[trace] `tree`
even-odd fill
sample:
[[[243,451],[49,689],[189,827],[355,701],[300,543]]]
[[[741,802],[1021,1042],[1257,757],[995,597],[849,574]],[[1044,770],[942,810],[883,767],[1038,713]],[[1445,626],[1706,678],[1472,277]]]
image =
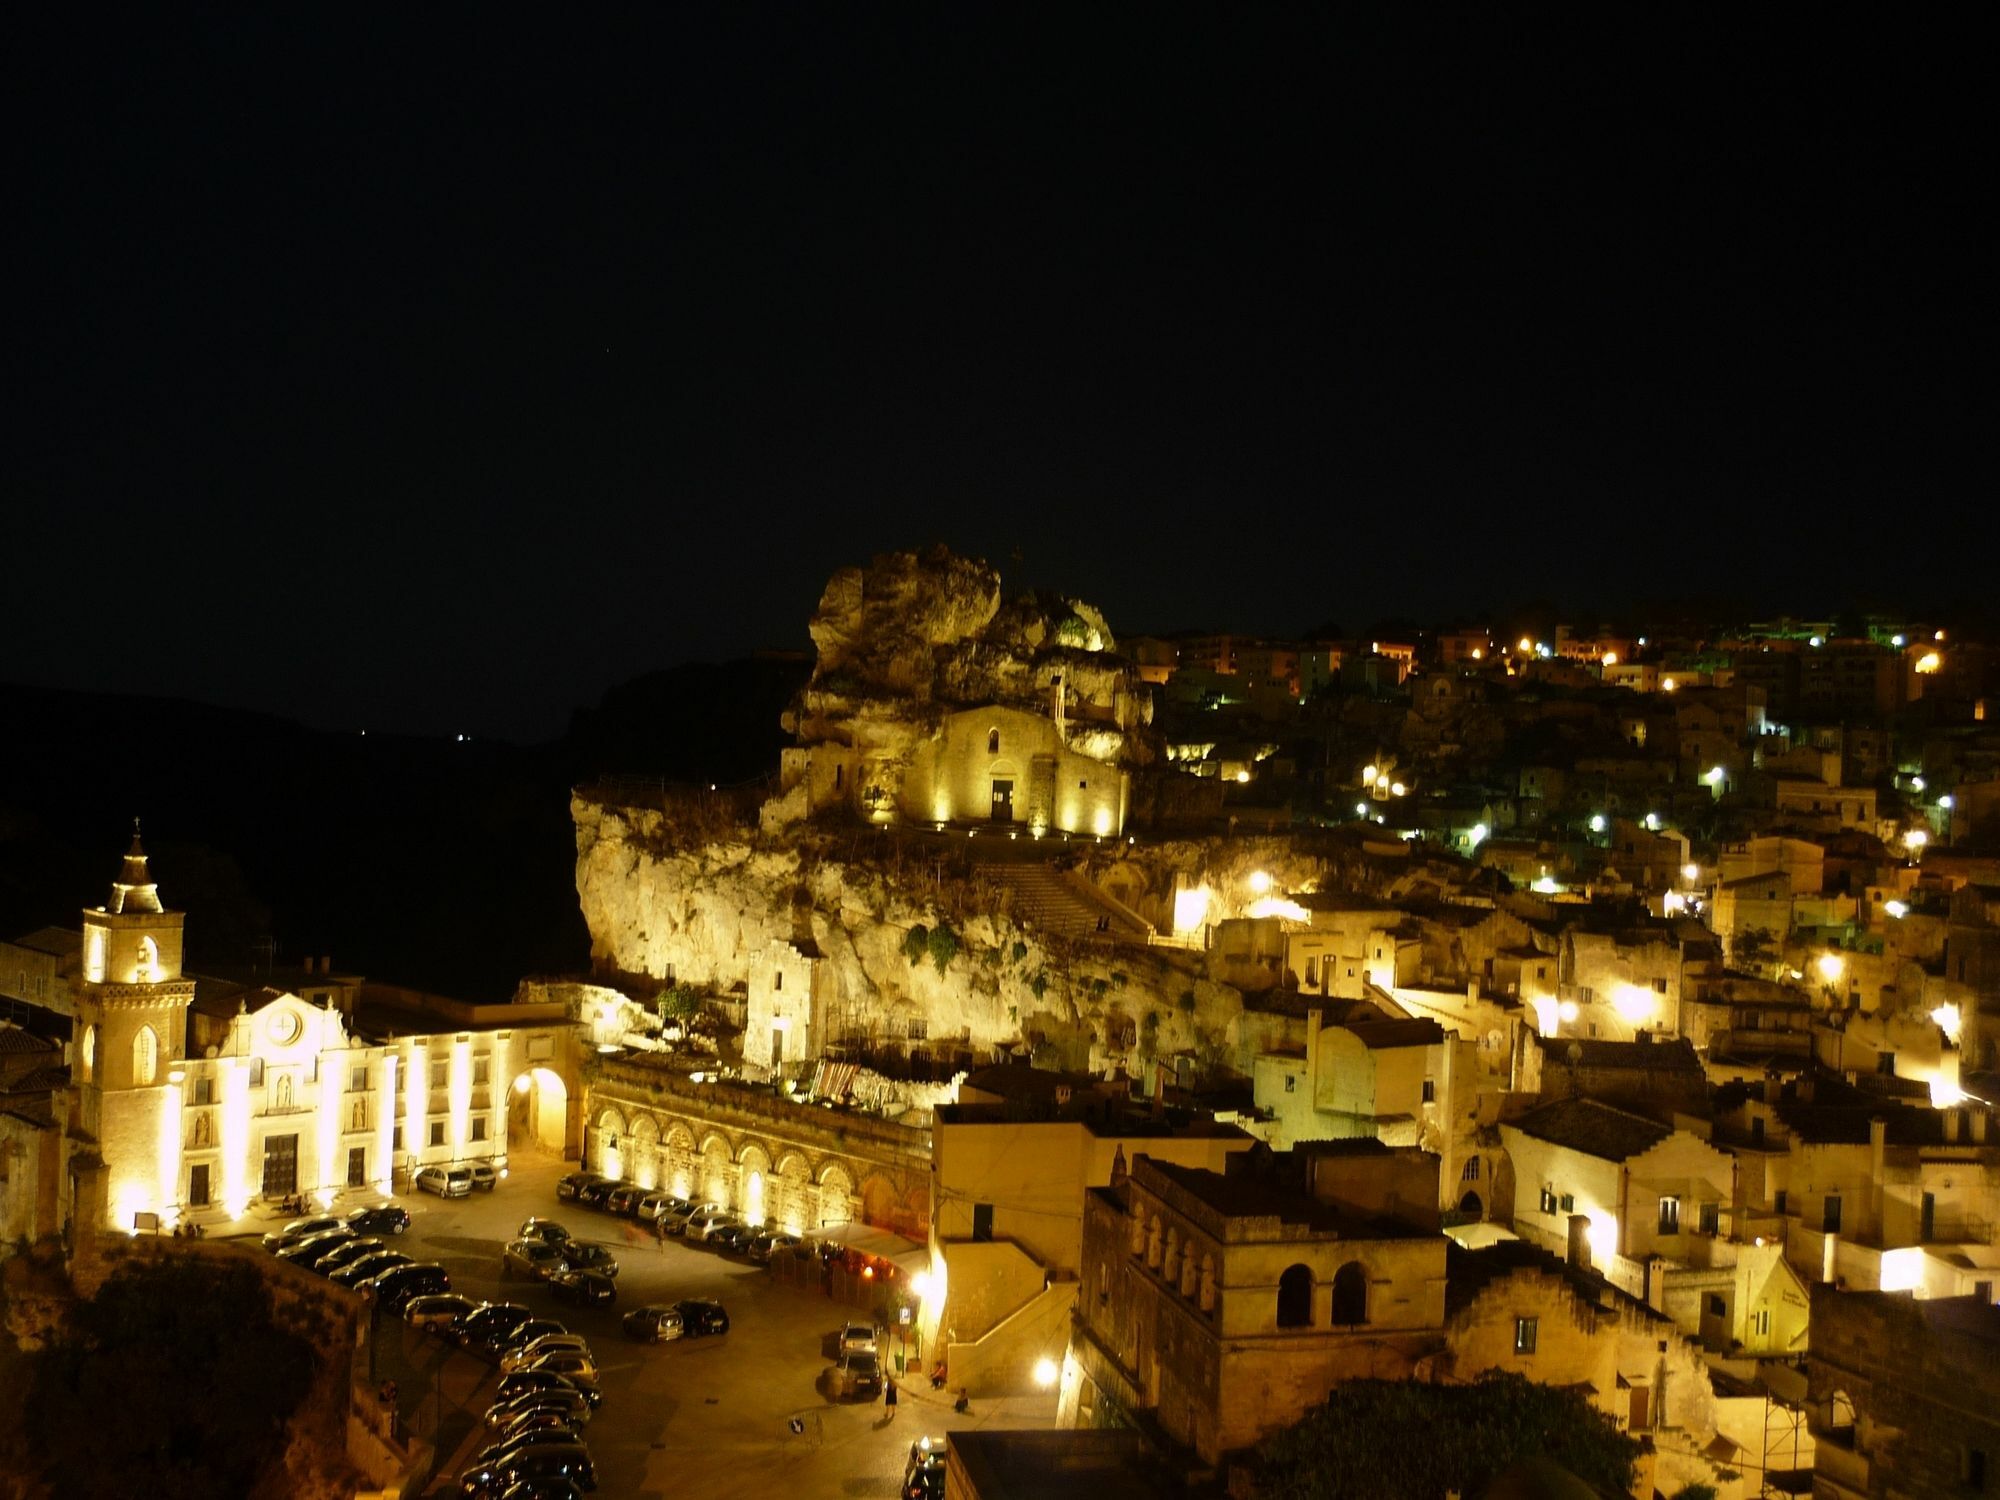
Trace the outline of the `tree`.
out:
[[[26,1396],[27,1424],[44,1477],[55,1494],[141,1494],[168,1499],[251,1494],[267,1466],[282,1460],[290,1420],[311,1386],[319,1356],[310,1340],[277,1324],[270,1290],[252,1266],[177,1259],[127,1267],[107,1281],[93,1300],[78,1304],[66,1334],[37,1356],[32,1384]]]
[[[663,1022],[685,1022],[693,1017],[700,1009],[700,997],[692,986],[677,984],[662,990],[657,999],[658,1011]]]
[[[1363,1496],[1384,1500],[1432,1500],[1452,1489],[1474,1498],[1515,1461],[1540,1454],[1592,1484],[1618,1493],[1627,1492],[1641,1445],[1575,1392],[1533,1383],[1514,1373],[1492,1372],[1470,1385],[1434,1385],[1411,1381],[1359,1380],[1339,1385],[1325,1403],[1264,1444],[1260,1493],[1276,1500],[1335,1500]]]

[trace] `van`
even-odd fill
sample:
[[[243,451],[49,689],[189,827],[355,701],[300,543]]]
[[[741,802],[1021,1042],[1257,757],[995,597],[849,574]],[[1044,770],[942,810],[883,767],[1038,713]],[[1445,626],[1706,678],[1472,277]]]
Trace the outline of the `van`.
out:
[[[420,1168],[414,1176],[415,1187],[448,1198],[468,1196],[472,1192],[473,1176],[470,1168],[462,1166],[447,1167],[434,1165]]]

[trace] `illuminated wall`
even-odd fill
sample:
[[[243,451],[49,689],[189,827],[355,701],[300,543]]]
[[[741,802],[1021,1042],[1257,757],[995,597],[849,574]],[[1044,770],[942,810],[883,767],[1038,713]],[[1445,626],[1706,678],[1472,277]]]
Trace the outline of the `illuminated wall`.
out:
[[[996,708],[963,711],[946,718],[941,735],[917,749],[903,783],[902,816],[920,822],[993,822],[996,780],[1011,783],[1011,823],[1024,832],[1051,831],[1110,837],[1123,832],[1129,794],[1129,776],[1116,766],[1075,753],[1063,743],[1052,720],[1027,710]]]

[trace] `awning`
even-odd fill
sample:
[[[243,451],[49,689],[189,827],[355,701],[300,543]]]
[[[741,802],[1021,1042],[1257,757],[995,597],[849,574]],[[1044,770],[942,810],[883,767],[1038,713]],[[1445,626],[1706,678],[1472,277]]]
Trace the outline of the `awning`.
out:
[[[824,1226],[817,1233],[817,1238],[890,1263],[911,1274],[930,1270],[931,1260],[928,1246],[911,1241],[884,1229],[854,1221]]]

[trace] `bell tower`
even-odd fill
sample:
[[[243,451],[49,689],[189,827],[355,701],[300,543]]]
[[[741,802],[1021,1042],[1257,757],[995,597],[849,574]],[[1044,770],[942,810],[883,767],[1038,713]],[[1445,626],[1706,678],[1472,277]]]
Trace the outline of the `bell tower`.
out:
[[[108,1174],[113,1227],[128,1228],[130,1212],[168,1210],[179,1193],[159,1179],[163,1130],[176,1138],[181,1124],[168,1107],[178,1093],[179,1066],[185,1055],[188,1011],[196,984],[182,975],[184,914],[164,909],[135,820],[134,835],[105,904],[82,911],[82,981],[77,990],[76,1042],[72,1062],[86,1129],[96,1134]]]

